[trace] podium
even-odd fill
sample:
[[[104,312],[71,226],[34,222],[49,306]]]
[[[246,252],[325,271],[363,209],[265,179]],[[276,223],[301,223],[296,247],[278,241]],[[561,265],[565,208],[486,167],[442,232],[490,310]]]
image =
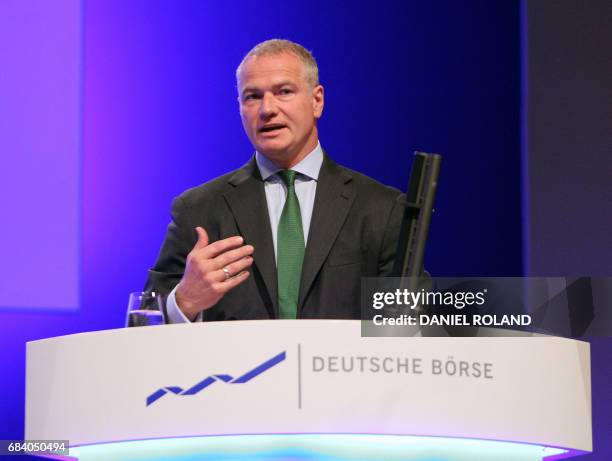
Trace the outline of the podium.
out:
[[[505,460],[557,460],[592,451],[589,343],[556,337],[519,337],[461,338],[403,337],[363,338],[359,321],[305,320],[262,320],[170,325],[92,332],[36,341],[27,343],[26,439],[69,440],[70,454],[53,459],[106,460],[280,459]]]

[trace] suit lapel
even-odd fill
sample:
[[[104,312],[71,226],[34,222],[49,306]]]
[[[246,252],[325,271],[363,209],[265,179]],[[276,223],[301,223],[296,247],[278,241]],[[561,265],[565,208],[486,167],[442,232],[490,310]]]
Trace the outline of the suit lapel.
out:
[[[223,194],[233,214],[239,229],[244,238],[246,243],[253,245],[255,249],[254,264],[261,275],[266,287],[274,308],[274,316],[278,311],[276,265],[275,261],[273,244],[264,186],[254,156],[249,163],[232,175],[228,181],[234,187]]]
[[[351,184],[352,176],[347,172],[341,169],[325,155],[319,176],[309,234],[302,270],[300,292],[298,307],[298,315],[317,274],[328,255],[347,216],[356,194]]]

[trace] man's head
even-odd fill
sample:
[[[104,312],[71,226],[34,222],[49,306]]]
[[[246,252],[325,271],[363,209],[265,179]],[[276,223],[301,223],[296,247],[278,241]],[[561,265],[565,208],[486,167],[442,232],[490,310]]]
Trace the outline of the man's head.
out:
[[[321,116],[324,103],[324,91],[318,80],[318,70],[316,62],[310,52],[298,44],[287,40],[274,39],[263,42],[254,47],[243,59],[236,72],[241,117],[245,131],[255,149],[267,157],[282,168],[289,168],[296,164],[315,148],[318,140],[317,121]]]

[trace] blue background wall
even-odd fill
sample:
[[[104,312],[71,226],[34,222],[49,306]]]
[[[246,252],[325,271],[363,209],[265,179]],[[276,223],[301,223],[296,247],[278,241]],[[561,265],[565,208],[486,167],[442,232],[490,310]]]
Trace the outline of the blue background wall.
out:
[[[1,439],[23,437],[25,341],[85,331],[122,327],[128,292],[142,288],[146,270],[153,263],[168,221],[170,201],[178,193],[246,163],[252,151],[240,125],[233,72],[243,55],[257,42],[274,37],[290,38],[314,51],[326,91],[326,106],[320,126],[321,144],[337,161],[396,187],[405,188],[414,149],[443,153],[445,157],[426,265],[436,275],[523,275],[521,172],[521,27],[519,3],[512,1],[420,1],[351,3],[320,1],[301,2],[269,1],[263,7],[250,2],[177,1],[84,1],[83,26],[82,266],[80,310],[73,312],[0,311],[3,335],[0,341],[0,356],[4,378],[0,384]],[[610,429],[610,371],[594,376],[594,401],[605,405],[594,431],[602,451],[605,438],[600,431]],[[604,364],[609,342],[593,353]]]

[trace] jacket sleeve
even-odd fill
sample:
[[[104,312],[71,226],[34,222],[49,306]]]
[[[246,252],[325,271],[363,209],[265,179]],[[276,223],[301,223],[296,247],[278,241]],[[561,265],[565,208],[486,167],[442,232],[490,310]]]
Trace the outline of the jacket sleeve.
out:
[[[168,225],[165,237],[154,266],[148,272],[148,277],[145,286],[145,291],[154,291],[167,296],[181,279],[184,272],[187,256],[195,244],[198,236],[191,222],[189,210],[182,197],[178,197],[173,200],[171,212],[171,221]]]

